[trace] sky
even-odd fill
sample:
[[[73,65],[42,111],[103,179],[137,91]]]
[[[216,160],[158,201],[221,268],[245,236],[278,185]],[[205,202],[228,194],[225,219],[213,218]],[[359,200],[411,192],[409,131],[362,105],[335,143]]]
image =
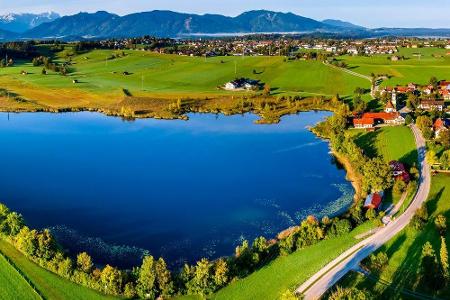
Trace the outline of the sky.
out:
[[[290,0],[194,0],[189,1],[183,0],[0,0],[0,14],[15,12],[41,12],[54,11],[64,15],[74,14],[81,11],[88,12],[94,12],[100,10],[104,10],[121,15],[137,12],[156,10],[171,10],[181,12],[205,14],[203,13],[214,13],[235,16],[245,11],[263,9],[285,12],[291,12],[319,20],[331,18],[344,20],[368,27],[417,27],[440,28],[450,28],[450,20],[448,16],[450,9],[450,0],[440,1],[439,5],[428,5],[429,1],[417,0]]]

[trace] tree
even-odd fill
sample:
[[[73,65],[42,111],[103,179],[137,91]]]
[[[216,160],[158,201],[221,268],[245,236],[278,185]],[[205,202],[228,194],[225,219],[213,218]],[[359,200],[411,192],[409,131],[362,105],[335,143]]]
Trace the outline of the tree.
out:
[[[373,253],[370,257],[370,265],[372,269],[379,272],[380,271],[387,266],[388,262],[388,258],[387,254],[383,252],[379,252],[379,253],[375,255]]]
[[[14,236],[18,234],[20,230],[24,225],[24,222],[23,217],[19,214],[15,212],[12,212],[7,215],[5,220],[0,224],[0,232],[1,232],[7,235]]]
[[[82,272],[89,273],[92,271],[93,266],[93,262],[91,256],[90,256],[85,252],[81,252],[83,253],[78,254],[77,259],[77,265],[78,269],[82,271]]]
[[[129,282],[125,285],[124,290],[124,294],[125,298],[130,299],[132,299],[136,297],[137,295],[135,287],[133,283],[131,282]]]
[[[300,299],[295,295],[295,293],[290,290],[287,290],[281,295],[280,300],[296,300]]]
[[[328,300],[366,300],[373,299],[372,295],[365,291],[357,289],[358,288],[342,288],[338,286],[335,291],[334,290],[328,298]]]
[[[155,294],[155,285],[156,277],[154,267],[154,258],[151,256],[147,256],[143,258],[143,262],[140,268],[137,283],[137,292],[140,297],[146,299],[150,298],[154,298]]]
[[[392,173],[391,169],[388,164],[385,163],[381,157],[375,157],[377,158],[370,159],[364,164],[362,174],[363,172],[363,183],[365,191],[380,191],[388,189],[392,187],[393,182]]]
[[[366,219],[370,220],[374,220],[375,219],[377,215],[376,212],[373,208],[371,208],[367,210],[365,215]]]
[[[399,179],[400,180],[395,180],[394,186],[393,187],[393,191],[394,195],[399,196],[400,196],[405,192],[406,188],[406,184],[403,180]]]
[[[58,264],[58,274],[66,278],[70,278],[73,272],[73,263],[71,259],[67,257]]]
[[[269,96],[271,92],[271,86],[269,84],[265,84],[264,86],[263,93],[265,96]]]
[[[437,229],[441,235],[445,234],[447,228],[446,221],[446,217],[444,215],[440,214],[435,218],[435,224]]]
[[[119,295],[121,293],[122,285],[122,275],[120,271],[113,267],[109,265],[107,265],[102,271],[100,278],[103,285],[104,292],[107,294],[115,295]]]
[[[439,137],[438,139],[441,144],[447,149],[449,149],[450,147],[450,130],[444,130],[439,133]]]
[[[432,86],[436,89],[437,88],[439,83],[438,79],[434,76],[430,78],[429,84]]]
[[[429,165],[432,166],[438,163],[439,161],[438,157],[437,156],[435,151],[433,150],[428,150],[426,154],[426,160]]]
[[[440,160],[441,167],[446,170],[450,169],[450,150],[446,150],[448,151],[444,151],[441,156],[439,162]]]
[[[228,281],[228,271],[229,273],[227,262],[223,259],[221,258],[215,262],[214,271],[214,281],[217,288],[219,288],[225,285]]]
[[[424,285],[430,288],[435,289],[439,289],[442,287],[442,283],[441,276],[440,272],[436,272],[439,268],[435,252],[430,242],[426,242],[422,249],[422,258],[421,265],[422,281]]]
[[[173,286],[172,277],[170,272],[167,268],[167,266],[163,258],[160,258],[156,261],[155,266],[155,270],[156,282],[157,282],[160,295],[165,296],[169,296],[172,294],[173,290]]]
[[[188,284],[188,289],[189,293],[204,296],[211,294],[214,290],[214,281],[211,275],[211,263],[206,259],[204,258],[197,262],[194,270],[192,279]]]
[[[448,252],[446,244],[446,241],[444,237],[441,237],[440,259],[440,260],[442,272],[442,275],[447,283],[450,278],[449,269]]]
[[[267,254],[268,249],[267,242],[266,238],[265,238],[261,236],[256,238],[253,243],[252,246],[253,251],[262,254]]]
[[[405,124],[408,125],[412,124],[414,121],[414,120],[410,114],[407,114],[405,118]]]
[[[422,131],[423,136],[427,139],[431,139],[433,135],[433,133],[432,129],[433,123],[431,118],[427,116],[419,116],[418,118],[417,116],[416,123],[417,127]]]

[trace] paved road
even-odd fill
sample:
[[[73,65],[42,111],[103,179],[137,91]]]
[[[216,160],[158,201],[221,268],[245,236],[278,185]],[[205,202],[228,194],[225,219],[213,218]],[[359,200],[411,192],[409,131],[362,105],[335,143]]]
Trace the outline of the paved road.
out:
[[[408,209],[399,217],[384,227],[373,235],[355,245],[323,268],[297,289],[296,292],[305,296],[305,300],[319,299],[324,293],[345,275],[348,271],[358,268],[359,263],[387,242],[408,225],[417,210],[426,200],[430,191],[431,181],[430,169],[425,160],[425,141],[416,126],[410,126],[415,136],[419,157],[420,173],[419,186],[418,190]]]

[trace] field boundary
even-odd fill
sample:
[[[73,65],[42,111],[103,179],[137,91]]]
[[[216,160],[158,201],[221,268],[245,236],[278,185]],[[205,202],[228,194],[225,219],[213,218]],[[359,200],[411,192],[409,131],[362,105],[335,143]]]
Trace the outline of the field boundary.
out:
[[[46,300],[45,296],[41,293],[30,279],[19,269],[15,263],[0,250],[0,256],[4,258],[6,261],[19,275],[30,287],[37,295],[40,299],[45,300]]]

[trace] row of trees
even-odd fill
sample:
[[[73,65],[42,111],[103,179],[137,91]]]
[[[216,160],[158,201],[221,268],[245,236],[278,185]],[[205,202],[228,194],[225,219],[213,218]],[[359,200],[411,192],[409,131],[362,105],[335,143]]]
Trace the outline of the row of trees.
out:
[[[70,70],[66,63],[61,65],[55,62],[54,63],[50,57],[41,56],[40,56],[33,58],[32,62],[33,66],[44,66],[45,69],[43,70],[42,74],[46,75],[46,70],[51,70],[51,71],[59,73],[64,76],[71,72],[70,71]]]

